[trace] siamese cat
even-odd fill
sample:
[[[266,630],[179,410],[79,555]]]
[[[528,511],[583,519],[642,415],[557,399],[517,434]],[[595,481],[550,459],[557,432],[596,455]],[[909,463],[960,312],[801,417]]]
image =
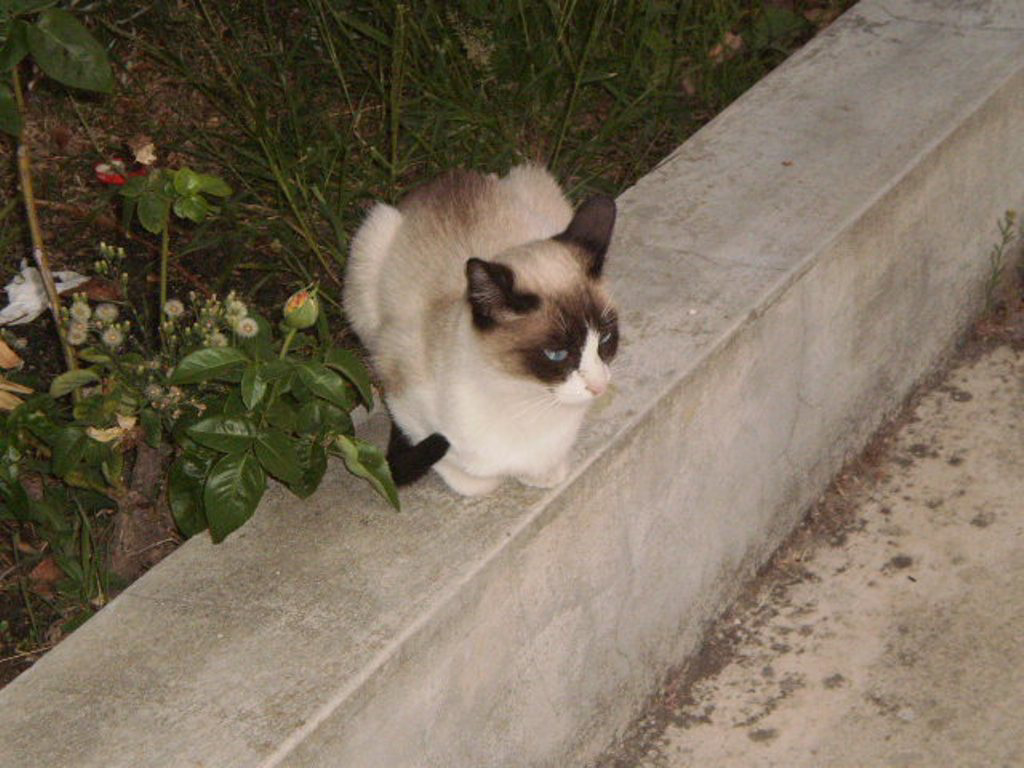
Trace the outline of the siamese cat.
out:
[[[344,303],[350,323],[370,353],[393,422],[388,458],[397,484],[415,481],[433,467],[453,490],[466,496],[488,493],[510,475],[531,486],[549,487],[562,483],[569,471],[569,454],[588,406],[609,388],[610,366],[619,342],[617,314],[602,282],[602,270],[616,215],[615,201],[602,195],[585,201],[575,213],[555,179],[542,166],[520,165],[501,178],[470,171],[453,171],[411,193],[396,207],[378,202],[353,238],[347,269]]]

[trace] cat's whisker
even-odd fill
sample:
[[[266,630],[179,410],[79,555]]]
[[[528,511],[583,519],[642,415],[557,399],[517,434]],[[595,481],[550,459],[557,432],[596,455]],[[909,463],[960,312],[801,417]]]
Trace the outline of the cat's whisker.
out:
[[[558,401],[550,391],[546,390],[542,393],[521,401],[520,406],[509,418],[512,421],[535,417],[536,416],[545,413],[554,406],[558,405]]]

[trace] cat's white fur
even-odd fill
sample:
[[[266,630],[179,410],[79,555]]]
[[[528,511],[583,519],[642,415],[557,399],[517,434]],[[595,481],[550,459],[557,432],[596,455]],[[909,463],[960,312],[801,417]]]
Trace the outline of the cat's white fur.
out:
[[[393,418],[413,444],[436,432],[445,436],[451,447],[435,468],[452,489],[466,496],[487,493],[509,475],[529,484],[546,487],[560,483],[567,475],[569,453],[588,405],[607,388],[610,372],[597,353],[598,332],[590,330],[579,368],[557,387],[511,374],[495,363],[474,325],[466,295],[465,262],[473,257],[512,264],[519,284],[551,290],[581,280],[581,265],[566,249],[545,241],[567,229],[574,211],[553,177],[542,167],[523,164],[501,179],[491,174],[468,201],[454,200],[455,208],[442,212],[428,204],[394,207],[381,203],[372,209],[353,240],[346,278],[345,307],[351,324],[373,357],[374,366],[384,382],[385,398]]]

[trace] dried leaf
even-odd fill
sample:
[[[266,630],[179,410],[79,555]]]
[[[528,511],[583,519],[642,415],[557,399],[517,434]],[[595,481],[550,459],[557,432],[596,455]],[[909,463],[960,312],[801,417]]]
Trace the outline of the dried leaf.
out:
[[[54,588],[57,582],[65,576],[55,561],[52,557],[46,557],[38,563],[29,575],[33,590],[41,595],[50,596],[54,595]]]
[[[23,403],[23,400],[17,396],[5,390],[0,389],[0,411],[11,411],[13,410]]]
[[[124,297],[120,285],[113,281],[94,277],[78,289],[78,292],[84,293],[89,300],[98,302],[105,301],[121,301]]]
[[[32,394],[34,390],[30,387],[12,381],[0,376],[0,391],[6,391],[21,394]]]
[[[90,437],[99,442],[106,443],[118,440],[124,436],[127,431],[121,427],[112,427],[103,429],[94,427],[87,427],[86,432]]]
[[[2,339],[0,339],[0,368],[8,369],[20,367],[23,362],[19,355]]]
[[[827,26],[839,16],[841,10],[837,8],[814,8],[806,10],[803,14],[806,19],[820,29]]]
[[[30,544],[19,537],[16,537],[16,547],[19,552],[23,554],[32,555],[38,554],[39,551]]]
[[[151,137],[141,134],[134,137],[126,143],[132,152],[135,162],[147,166],[153,164],[157,159],[156,154],[155,145]]]
[[[708,54],[709,59],[716,63],[722,63],[731,59],[744,47],[744,42],[742,36],[734,34],[730,32],[726,32],[721,41],[711,48]]]

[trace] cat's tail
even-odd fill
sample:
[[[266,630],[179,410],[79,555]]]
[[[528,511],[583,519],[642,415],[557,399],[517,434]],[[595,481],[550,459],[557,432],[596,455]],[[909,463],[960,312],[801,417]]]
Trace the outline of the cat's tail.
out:
[[[372,208],[353,238],[346,269],[344,293],[344,307],[349,323],[365,346],[373,351],[381,322],[378,291],[381,267],[389,251],[402,220],[402,213],[388,204],[379,203]]]
[[[551,232],[545,236],[553,236],[566,228],[573,217],[573,209],[555,178],[544,166],[533,163],[525,163],[512,168],[500,181],[501,185],[514,196],[518,204],[531,211],[542,220]]]
[[[433,433],[415,445],[411,444],[408,439],[398,426],[392,422],[391,431],[387,453],[387,460],[391,470],[392,478],[397,486],[407,485],[423,477],[435,463],[443,458],[449,447],[449,441],[440,433]]]

